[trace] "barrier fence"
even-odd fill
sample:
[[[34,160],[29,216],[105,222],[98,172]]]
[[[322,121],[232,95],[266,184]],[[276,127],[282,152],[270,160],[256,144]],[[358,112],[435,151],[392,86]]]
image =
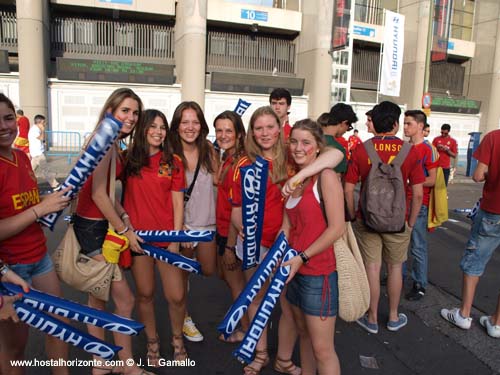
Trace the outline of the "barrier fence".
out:
[[[45,131],[46,149],[46,155],[51,156],[66,156],[68,159],[68,164],[71,164],[71,158],[79,155],[81,151],[82,145],[82,137],[79,132],[67,131],[52,131],[49,130]]]

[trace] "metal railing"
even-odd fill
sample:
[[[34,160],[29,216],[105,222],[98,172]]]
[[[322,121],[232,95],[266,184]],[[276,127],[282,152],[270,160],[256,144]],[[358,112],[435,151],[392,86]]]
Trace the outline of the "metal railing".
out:
[[[294,76],[295,72],[295,54],[296,46],[293,41],[256,36],[252,38],[250,36],[241,34],[216,31],[208,31],[207,36],[207,70],[213,70],[239,72],[237,71]]]
[[[81,151],[82,145],[82,138],[80,132],[68,131],[55,131],[45,130],[46,149],[47,147],[46,155],[51,156],[66,156],[68,159],[68,164],[71,164],[71,158],[79,155]]]
[[[55,17],[51,24],[51,48],[53,57],[62,56],[116,57],[123,59],[146,59],[151,62],[174,63],[174,28],[170,26],[127,22],[109,21],[68,17]]]
[[[355,5],[355,21],[378,25],[382,25],[383,21],[383,12],[384,8],[389,10],[396,11],[398,7],[398,0],[356,0]]]
[[[352,73],[352,87],[356,88],[371,89],[376,89],[377,87],[379,70],[380,56],[380,50],[370,49],[355,48],[353,52]]]
[[[0,11],[0,47],[5,48],[13,52],[17,51],[18,42],[17,35],[17,24],[16,13],[13,11]]]

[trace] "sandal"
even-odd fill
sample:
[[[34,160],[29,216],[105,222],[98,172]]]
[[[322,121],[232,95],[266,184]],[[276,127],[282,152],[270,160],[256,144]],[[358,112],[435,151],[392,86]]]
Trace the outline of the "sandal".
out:
[[[269,364],[270,360],[267,350],[268,349],[263,349],[265,350],[256,350],[256,354],[254,359],[252,363],[254,363],[260,365],[260,368],[258,369],[249,365],[245,366],[243,370],[244,370],[244,375],[259,375],[263,368],[267,366]]]
[[[224,336],[224,334],[220,334],[218,338],[218,340],[219,340],[225,343],[238,343],[242,341],[245,335],[245,333],[242,329],[238,328],[233,332],[229,335],[227,339]]]
[[[180,335],[172,335],[172,347],[174,348],[173,359],[176,361],[183,361],[187,359],[188,359],[188,355],[184,345],[183,339],[183,335],[182,334]],[[180,340],[180,345],[179,343]]]
[[[301,375],[302,372],[300,367],[296,366],[292,361],[293,360],[289,359],[285,360],[279,357],[276,357],[276,359],[274,363],[274,367],[273,367],[275,371],[282,374],[295,375]]]
[[[148,339],[147,342],[147,362],[148,366],[155,367],[155,368],[160,367],[160,360],[164,359],[160,356],[160,341],[158,335],[153,339]]]

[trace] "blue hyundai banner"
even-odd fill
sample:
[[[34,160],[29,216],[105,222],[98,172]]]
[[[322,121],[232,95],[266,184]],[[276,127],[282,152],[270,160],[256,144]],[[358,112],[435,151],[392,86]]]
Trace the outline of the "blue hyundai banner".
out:
[[[177,267],[185,271],[197,274],[201,274],[201,266],[198,262],[179,254],[150,245],[152,244],[141,243],[140,245],[144,251],[145,254],[154,258],[161,261]]]
[[[208,242],[212,241],[215,235],[215,231],[199,231],[189,230],[185,231],[163,230],[136,230],[135,233],[145,241],[148,242]]]

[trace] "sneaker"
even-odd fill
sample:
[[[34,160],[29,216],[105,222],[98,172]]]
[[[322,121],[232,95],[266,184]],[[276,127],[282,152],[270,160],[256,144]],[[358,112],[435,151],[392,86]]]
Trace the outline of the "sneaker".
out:
[[[413,287],[410,292],[408,292],[405,296],[406,299],[410,301],[417,301],[423,298],[425,294],[425,288],[421,287],[419,283],[414,283]]]
[[[470,329],[471,325],[472,319],[471,317],[463,317],[461,316],[459,308],[455,308],[451,309],[442,309],[441,312],[441,316],[446,320],[460,328],[465,329]]]
[[[368,317],[367,314],[356,320],[356,323],[366,330],[368,332],[373,334],[377,334],[378,332],[378,324],[376,323],[372,323],[368,321]]]
[[[494,338],[500,338],[500,325],[494,325],[492,324],[489,316],[482,316],[479,321],[482,326],[486,328],[488,335]]]
[[[197,328],[195,324],[192,320],[190,316],[186,316],[184,320],[183,329],[183,334],[186,339],[193,342],[199,342],[203,341],[204,338],[200,331]]]
[[[407,316],[403,313],[399,313],[398,316],[398,320],[396,321],[388,321],[387,325],[387,329],[390,331],[395,332],[407,325],[408,321],[408,320]]]

